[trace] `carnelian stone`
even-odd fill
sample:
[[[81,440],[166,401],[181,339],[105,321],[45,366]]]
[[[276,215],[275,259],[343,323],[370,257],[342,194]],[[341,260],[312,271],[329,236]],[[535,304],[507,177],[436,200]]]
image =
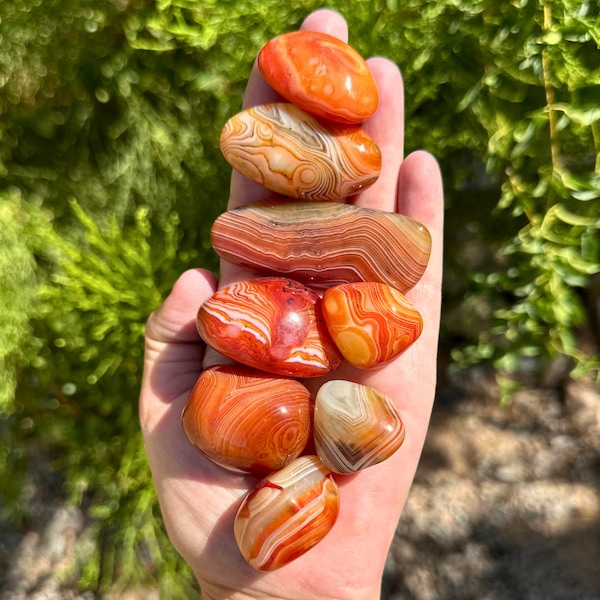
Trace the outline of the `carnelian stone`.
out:
[[[191,393],[182,415],[182,425],[187,436],[194,446],[215,463],[231,470],[265,475],[284,467],[304,450],[311,432],[312,400],[309,390],[295,379],[273,375],[240,365],[222,365],[212,367],[203,371]]]
[[[250,566],[261,571],[270,571],[280,568],[297,559],[317,544],[329,533],[336,521],[340,510],[340,504],[338,487],[328,468],[315,455],[299,456],[285,467],[267,476],[245,497],[234,520],[234,535],[240,551]]]
[[[203,340],[211,347],[230,359],[257,369],[280,375],[298,377],[315,377],[326,374],[339,366],[342,358],[328,333],[323,318],[319,296],[303,284],[286,278],[268,277],[231,284],[217,291],[199,307],[197,318],[197,328]]]
[[[421,278],[427,266],[431,250],[431,234],[424,225],[403,215],[335,202],[295,202],[291,205],[278,199],[256,202],[226,212],[218,217],[211,230],[211,243],[217,254],[228,262],[249,268],[264,274],[276,273],[320,288],[342,283],[369,281],[386,283],[404,293],[412,288]]]
[[[423,325],[421,315],[411,302],[398,290],[385,284],[373,282],[346,283],[325,290],[322,301],[324,318],[330,334],[344,358],[355,367],[367,369],[376,368],[390,361],[410,346],[421,334]]]
[[[379,98],[377,86],[365,60],[352,47],[338,39],[325,33],[310,31],[295,31],[275,37],[264,46],[258,55],[258,67],[268,84],[276,91],[292,103],[317,117],[348,124],[358,124],[372,116],[378,107]]]

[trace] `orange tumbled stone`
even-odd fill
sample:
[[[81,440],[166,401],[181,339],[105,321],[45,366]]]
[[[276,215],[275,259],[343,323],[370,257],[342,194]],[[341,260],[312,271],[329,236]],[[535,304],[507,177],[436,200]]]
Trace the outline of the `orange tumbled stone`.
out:
[[[316,377],[327,374],[339,366],[341,359],[324,323],[318,295],[301,283],[282,277],[268,277],[253,280],[238,282],[218,290],[199,307],[196,323],[199,334],[207,344],[225,356],[242,364],[274,374],[296,377]]]
[[[322,298],[323,315],[330,334],[336,345],[346,360],[355,367],[369,369],[381,366],[394,358],[408,347],[420,336],[423,325],[421,315],[413,305],[401,292],[386,284],[371,282],[360,282],[340,285],[327,289]]]
[[[272,88],[295,105],[318,117],[349,124],[358,124],[372,116],[377,109],[379,100],[377,86],[366,62],[355,49],[338,39],[325,33],[310,31],[295,31],[275,37],[264,46],[258,55],[258,67],[263,76]]]
[[[218,255],[229,262],[266,274],[277,273],[314,286],[325,287],[344,283],[374,281],[388,284],[404,293],[411,289],[421,278],[427,266],[431,250],[431,234],[424,225],[404,215],[335,202],[295,202],[291,205],[277,200],[257,202],[225,212],[216,219],[211,231],[211,243]]]
[[[221,365],[212,367],[203,371],[191,393],[182,415],[182,425],[188,438],[196,448],[216,464],[231,470],[264,475],[284,467],[304,450],[311,432],[312,399],[309,391],[299,381],[286,377],[272,375],[240,365]]]

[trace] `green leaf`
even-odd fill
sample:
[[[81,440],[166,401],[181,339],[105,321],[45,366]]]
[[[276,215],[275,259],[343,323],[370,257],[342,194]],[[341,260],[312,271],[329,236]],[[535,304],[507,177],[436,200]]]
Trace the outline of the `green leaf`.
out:
[[[580,125],[586,126],[590,126],[594,123],[600,120],[600,107],[586,108],[579,108],[575,106],[564,103],[555,103],[548,106],[548,110],[556,110],[562,112],[572,121]]]

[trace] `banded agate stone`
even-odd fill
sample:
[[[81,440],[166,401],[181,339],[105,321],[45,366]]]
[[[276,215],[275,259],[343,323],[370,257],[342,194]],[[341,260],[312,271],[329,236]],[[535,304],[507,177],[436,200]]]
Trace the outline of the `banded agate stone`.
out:
[[[325,125],[292,104],[284,103],[275,103],[250,108],[232,117],[223,127],[220,138],[221,150],[225,158],[233,168],[250,179],[277,193],[300,199],[318,201],[330,201],[356,194],[377,181],[381,168],[381,153],[376,143],[359,126]]]
[[[187,437],[198,450],[215,463],[227,469],[261,475],[280,469],[302,453],[309,439],[311,432],[313,403],[310,392],[298,381],[290,378],[272,375],[240,365],[222,365],[204,370],[193,389],[182,414],[182,424]]]
[[[317,453],[325,465],[334,472],[342,474],[352,473],[376,465],[393,455],[401,446],[405,437],[404,425],[390,398],[370,387],[343,380],[331,380],[322,385],[316,395],[314,417],[314,440]]]
[[[282,96],[300,108],[318,117],[348,124],[358,124],[372,116],[378,107],[379,98],[377,86],[366,62],[355,49],[338,39],[325,33],[310,31],[295,31],[275,37],[263,47],[258,56],[258,68],[269,85]]]
[[[250,565],[257,570],[270,571],[282,567],[307,552],[324,538],[336,522],[339,511],[339,499],[338,488],[330,473],[317,456],[310,455],[299,457],[282,469],[268,476],[257,484],[256,488],[247,495],[239,509],[234,521],[234,535],[240,551]]]
[[[268,277],[260,279],[239,282],[218,290],[199,307],[196,321],[198,332],[206,343],[226,357],[245,365],[274,374],[296,377],[314,377],[326,374],[336,368],[342,362],[339,353],[328,333],[322,315],[320,297],[302,283],[279,277]]]
[[[225,212],[216,219],[211,231],[211,244],[220,257],[234,264],[250,268],[264,274],[277,273],[313,285],[331,285],[364,281],[384,283],[405,293],[419,281],[427,265],[431,249],[431,235],[425,226],[403,215],[338,203],[261,201]]]
[[[355,367],[366,369],[380,367],[397,356],[412,344],[421,335],[423,324],[421,316],[412,303],[399,291],[389,285],[373,282],[360,282],[335,286],[326,290],[322,298],[323,315],[330,334],[344,358]]]

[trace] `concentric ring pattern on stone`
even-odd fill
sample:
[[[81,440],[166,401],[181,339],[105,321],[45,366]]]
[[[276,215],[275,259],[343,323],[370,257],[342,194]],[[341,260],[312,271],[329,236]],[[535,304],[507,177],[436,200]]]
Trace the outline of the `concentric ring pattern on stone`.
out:
[[[286,103],[275,103],[250,108],[232,117],[225,125],[221,132],[220,143],[223,155],[233,168],[250,179],[277,193],[300,199],[316,201],[331,201],[358,193],[376,181],[381,169],[381,153],[373,139],[359,126],[324,124],[292,104]]]
[[[240,365],[224,365],[203,370],[189,398],[182,415],[182,424],[187,436],[196,448],[215,463],[228,469],[262,475],[284,467],[304,450],[311,433],[313,403],[310,392],[299,381],[286,377],[272,375]]]

